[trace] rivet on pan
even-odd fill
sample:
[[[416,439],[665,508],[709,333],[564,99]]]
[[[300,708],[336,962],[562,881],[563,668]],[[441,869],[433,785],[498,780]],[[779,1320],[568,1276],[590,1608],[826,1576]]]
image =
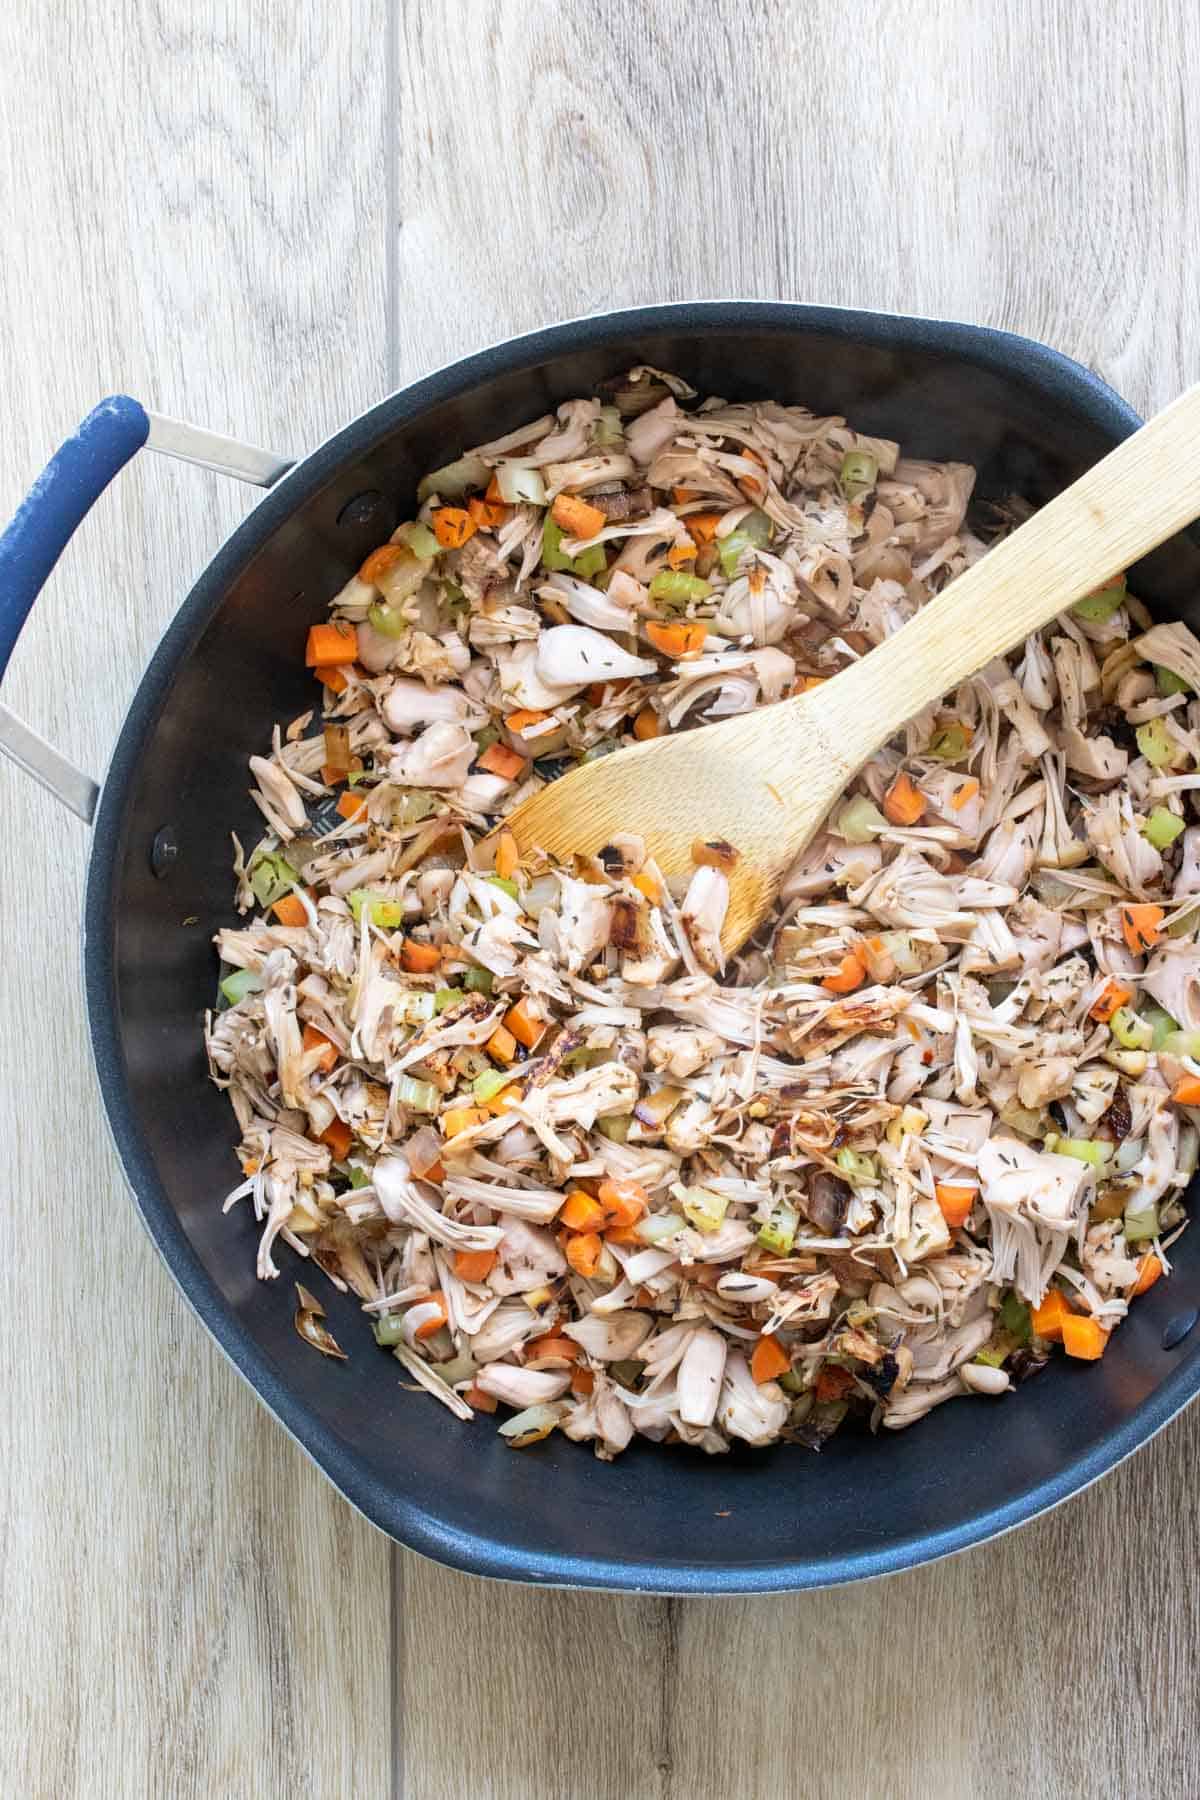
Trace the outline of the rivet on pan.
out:
[[[1162,1338],[1162,1346],[1166,1351],[1175,1348],[1192,1330],[1200,1317],[1200,1309],[1193,1308],[1172,1318],[1165,1327]]]
[[[384,496],[377,490],[368,490],[354,496],[345,503],[337,516],[337,525],[351,527],[368,525],[373,521],[384,501]]]
[[[156,833],[151,847],[150,858],[152,871],[157,878],[161,879],[168,874],[178,860],[179,847],[175,829],[169,826],[164,826]]]

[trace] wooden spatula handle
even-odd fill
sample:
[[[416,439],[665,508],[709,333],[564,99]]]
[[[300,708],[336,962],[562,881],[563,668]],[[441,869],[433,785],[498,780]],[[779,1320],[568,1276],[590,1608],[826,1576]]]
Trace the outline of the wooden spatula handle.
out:
[[[848,762],[858,765],[917,713],[1200,515],[1200,385],[1192,388],[1112,452],[936,597],[902,630],[829,685],[829,726]]]

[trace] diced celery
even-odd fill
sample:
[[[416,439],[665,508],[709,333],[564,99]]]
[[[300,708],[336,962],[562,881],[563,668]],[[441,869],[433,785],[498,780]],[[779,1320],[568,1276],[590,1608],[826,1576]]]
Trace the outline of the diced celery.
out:
[[[494,983],[494,977],[491,971],[485,968],[473,966],[467,969],[464,978],[464,988],[468,991],[491,995]]]
[[[649,585],[649,596],[651,600],[671,604],[684,604],[705,599],[712,594],[711,585],[701,577],[679,570],[664,569],[659,571],[653,576]]]
[[[973,1360],[977,1363],[990,1367],[997,1368],[1002,1366],[1008,1352],[1002,1349],[989,1347],[978,1351]]]
[[[1071,615],[1081,620],[1093,623],[1104,623],[1111,619],[1124,603],[1126,596],[1124,577],[1120,577],[1119,584],[1111,584],[1083,598],[1070,608]]]
[[[581,551],[573,560],[573,571],[579,578],[590,581],[607,568],[607,558],[603,544],[594,544]]]
[[[748,514],[732,532],[715,541],[723,572],[730,581],[736,576],[742,554],[748,548],[764,548],[770,543],[772,535],[771,523],[766,514],[756,509]]]
[[[1005,1296],[1000,1309],[1000,1320],[1005,1329],[1021,1343],[1028,1342],[1031,1334],[1031,1318],[1029,1306],[1011,1289]]]
[[[1157,806],[1152,809],[1142,829],[1142,834],[1153,847],[1159,850],[1165,850],[1185,830],[1185,821],[1166,807]]]
[[[712,1233],[719,1229],[728,1207],[728,1198],[703,1187],[694,1186],[679,1190],[683,1212],[691,1224],[702,1233]]]
[[[1067,1156],[1088,1164],[1099,1171],[1109,1161],[1112,1145],[1099,1140],[1073,1139],[1052,1134],[1045,1139],[1045,1148],[1055,1154]]]
[[[436,811],[440,803],[437,797],[429,791],[417,789],[405,789],[392,802],[392,822],[397,826],[411,825],[422,821]]]
[[[612,1114],[596,1120],[595,1129],[612,1142],[623,1144],[627,1142],[632,1119],[632,1114]]]
[[[1190,691],[1190,683],[1171,669],[1161,665],[1155,665],[1156,684],[1159,694],[1165,697]]]
[[[249,871],[250,884],[258,904],[265,908],[292,890],[299,878],[298,872],[282,853],[265,852],[252,859]]]
[[[611,448],[622,441],[623,429],[620,412],[615,406],[602,407],[593,427],[593,443],[600,448]]]
[[[878,476],[878,463],[876,457],[864,451],[850,451],[844,456],[839,475],[839,484],[846,500],[853,502],[874,487]]]
[[[1200,1059],[1200,1030],[1188,1030],[1181,1029],[1170,1032],[1166,1037],[1162,1046],[1163,1050],[1176,1057],[1185,1057],[1194,1060]]]
[[[1142,1005],[1141,1016],[1151,1027],[1153,1033],[1150,1048],[1156,1052],[1163,1048],[1168,1037],[1179,1029],[1178,1021],[1157,1003],[1149,1002]]]
[[[926,757],[949,764],[961,761],[967,754],[971,744],[965,728],[961,723],[956,722],[937,731],[924,751]]]
[[[888,828],[888,821],[867,795],[857,795],[844,806],[838,814],[833,828],[836,834],[852,844],[865,844]]]
[[[1131,1050],[1145,1050],[1151,1047],[1154,1035],[1152,1026],[1129,1008],[1122,1006],[1115,1011],[1109,1023],[1111,1034],[1123,1048]]]
[[[262,991],[264,985],[261,977],[248,969],[242,968],[236,970],[220,981],[219,988],[221,993],[231,1006],[239,1004],[248,994]]]
[[[878,1181],[878,1171],[875,1157],[871,1154],[856,1152],[848,1148],[837,1151],[835,1161],[851,1185],[876,1185]]]
[[[1159,1231],[1158,1206],[1151,1202],[1136,1206],[1127,1207],[1124,1216],[1124,1234],[1128,1243],[1145,1242],[1157,1236]]]
[[[375,895],[365,889],[354,889],[346,896],[356,923],[360,922],[364,906],[368,907],[370,921],[381,930],[394,930],[402,924],[404,915],[402,902]]]
[[[567,534],[554,518],[547,512],[543,525],[542,550],[542,562],[544,567],[552,571],[571,572],[573,567],[572,559],[563,553],[561,549],[562,540]]]
[[[513,1081],[513,1074],[509,1069],[500,1070],[485,1070],[474,1079],[473,1090],[475,1097],[480,1103],[487,1103]]]
[[[1157,768],[1169,767],[1182,752],[1169,733],[1162,719],[1158,718],[1150,720],[1136,728],[1135,735],[1139,750],[1150,764]]]
[[[431,561],[438,555],[441,548],[433,531],[424,523],[417,521],[400,526],[397,535],[398,539],[406,544],[420,560]]]
[[[401,1075],[396,1086],[396,1097],[399,1104],[409,1110],[434,1115],[438,1110],[441,1099],[438,1090],[432,1082],[418,1080],[407,1075]]]
[[[757,1240],[762,1247],[777,1255],[787,1255],[793,1246],[799,1221],[798,1210],[783,1199],[776,1202],[767,1221],[760,1229]]]
[[[371,1174],[359,1164],[347,1163],[346,1168],[347,1175],[352,1189],[360,1189],[371,1184]]]
[[[402,638],[410,628],[400,609],[376,602],[368,608],[368,621],[373,628],[383,636],[394,639]]]
[[[377,1344],[383,1347],[391,1348],[403,1341],[403,1328],[404,1316],[401,1311],[376,1316],[372,1321],[372,1328]]]
[[[462,999],[463,991],[456,988],[442,988],[435,991],[433,998],[435,1015],[440,1014]]]
[[[487,881],[515,901],[519,898],[519,892],[517,884],[513,879],[493,874],[487,877]]]

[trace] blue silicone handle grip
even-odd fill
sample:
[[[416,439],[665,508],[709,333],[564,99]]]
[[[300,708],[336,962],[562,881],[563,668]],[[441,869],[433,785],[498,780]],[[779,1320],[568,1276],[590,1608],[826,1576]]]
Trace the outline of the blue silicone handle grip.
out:
[[[139,402],[119,394],[101,401],[47,464],[0,538],[0,680],[33,604],[76,528],[113,478],[147,440],[150,420]]]

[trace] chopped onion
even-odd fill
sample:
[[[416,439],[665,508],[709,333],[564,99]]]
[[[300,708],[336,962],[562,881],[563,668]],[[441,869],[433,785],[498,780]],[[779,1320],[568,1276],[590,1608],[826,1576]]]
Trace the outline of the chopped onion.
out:
[[[565,1415],[567,1409],[560,1404],[545,1403],[532,1406],[516,1414],[498,1428],[499,1434],[505,1437],[513,1448],[522,1448],[546,1438],[556,1427]]]
[[[404,1153],[413,1174],[420,1178],[439,1162],[443,1147],[442,1138],[430,1127],[421,1127],[404,1145]]]
[[[635,1236],[648,1245],[655,1245],[676,1234],[685,1228],[686,1220],[679,1214],[672,1211],[664,1214],[648,1215],[637,1221],[632,1228]]]
[[[422,503],[435,494],[442,498],[460,498],[472,489],[485,489],[491,476],[488,466],[477,456],[469,455],[429,473],[420,481],[417,491],[418,500]]]
[[[516,461],[499,462],[494,472],[502,500],[509,504],[526,503],[541,506],[547,505],[547,497],[543,477],[537,468]]]
[[[1116,1152],[1115,1163],[1118,1172],[1127,1173],[1140,1161],[1145,1149],[1144,1140],[1140,1138],[1134,1139],[1127,1138],[1121,1143]]]

